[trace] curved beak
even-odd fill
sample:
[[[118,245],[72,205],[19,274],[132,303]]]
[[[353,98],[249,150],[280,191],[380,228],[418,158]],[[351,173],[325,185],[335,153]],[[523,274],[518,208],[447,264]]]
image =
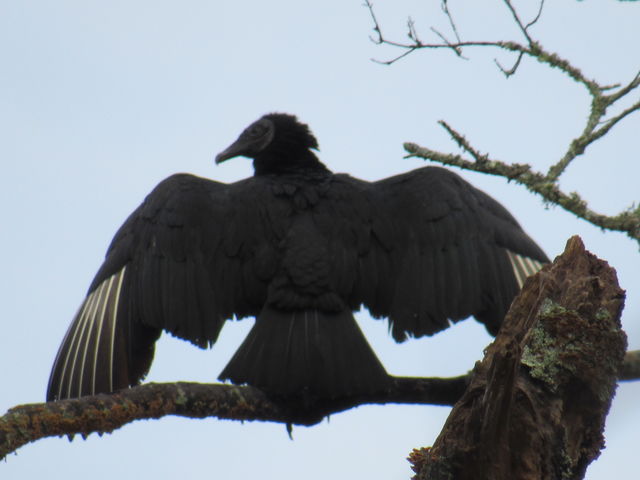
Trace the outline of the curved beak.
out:
[[[241,140],[237,140],[220,153],[216,155],[215,159],[215,163],[219,164],[227,160],[244,154],[245,148],[244,142],[239,141]]]

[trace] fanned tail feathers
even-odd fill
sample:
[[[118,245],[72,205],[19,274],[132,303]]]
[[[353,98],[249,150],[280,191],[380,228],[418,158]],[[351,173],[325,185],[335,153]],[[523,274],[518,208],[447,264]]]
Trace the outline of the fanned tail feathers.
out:
[[[268,306],[262,310],[248,336],[220,375],[220,380],[230,380],[236,384],[246,383],[272,393],[283,396],[298,395],[327,398],[335,398],[383,391],[387,386],[390,378],[363,335],[350,311],[346,310],[338,313],[329,313],[316,310],[298,311],[280,311]]]

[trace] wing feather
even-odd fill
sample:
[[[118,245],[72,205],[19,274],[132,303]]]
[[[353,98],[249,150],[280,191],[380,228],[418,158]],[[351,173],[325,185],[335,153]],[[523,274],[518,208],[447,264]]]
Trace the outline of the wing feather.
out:
[[[256,263],[266,263],[259,246],[272,241],[273,233],[263,228],[270,223],[259,220],[265,214],[266,196],[272,196],[268,186],[259,179],[249,179],[228,185],[180,173],[166,179],[155,188],[119,229],[110,245],[104,262],[90,286],[89,291],[64,338],[53,366],[47,394],[49,400],[109,392],[137,384],[146,374],[152,361],[155,342],[163,329],[202,348],[215,343],[225,319],[257,314],[264,301],[267,279],[260,279],[253,273]]]
[[[368,218],[373,226],[370,246],[357,263],[359,270],[353,290],[357,296],[352,303],[362,302],[377,317],[388,317],[393,337],[400,342],[410,336],[431,335],[462,319],[473,316],[483,323],[492,334],[496,333],[513,299],[527,277],[540,269],[548,260],[547,256],[523,230],[510,213],[494,199],[469,184],[453,172],[437,167],[426,167],[371,184],[367,193],[371,206]],[[384,271],[384,275],[375,275],[375,271]],[[391,225],[391,235],[384,225]],[[376,225],[383,227],[376,232]]]

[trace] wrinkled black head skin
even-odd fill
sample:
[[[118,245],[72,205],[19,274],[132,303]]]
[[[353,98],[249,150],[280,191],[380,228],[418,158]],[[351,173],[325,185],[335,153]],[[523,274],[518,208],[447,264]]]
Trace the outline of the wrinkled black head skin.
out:
[[[271,113],[264,116],[245,129],[234,143],[216,156],[216,164],[238,156],[243,156],[253,159],[255,175],[292,173],[308,171],[328,171],[311,150],[318,150],[318,142],[306,124],[299,122],[296,116],[283,113]]]

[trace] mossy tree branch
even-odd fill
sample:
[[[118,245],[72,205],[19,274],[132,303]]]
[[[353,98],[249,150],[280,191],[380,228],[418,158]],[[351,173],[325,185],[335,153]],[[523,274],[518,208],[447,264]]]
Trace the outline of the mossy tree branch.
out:
[[[508,163],[492,159],[469,146],[462,147],[473,156],[474,160],[469,160],[458,154],[444,153],[420,146],[414,143],[404,143],[404,149],[411,154],[407,157],[417,157],[431,160],[447,165],[454,166],[473,171],[505,177],[522,185],[532,192],[541,195],[546,202],[558,205],[579,217],[603,229],[623,232],[640,243],[640,208],[634,206],[614,216],[609,216],[598,213],[589,208],[587,202],[576,192],[564,193],[555,181],[550,181],[544,174],[534,171],[529,164]],[[452,133],[452,137],[458,144],[462,144],[459,140],[465,138],[444,122],[440,122]]]
[[[183,382],[160,384],[151,383],[128,389],[109,395],[104,394],[62,401],[18,406],[11,409],[0,419],[0,460],[25,444],[47,437],[79,434],[85,437],[92,433],[109,433],[135,420],[160,418],[167,415],[174,415],[192,418],[212,417],[244,421],[267,421],[310,426],[319,422],[328,415],[366,404],[385,404],[390,403],[415,404],[452,405],[460,398],[466,387],[468,376],[444,379],[395,377],[391,389],[376,395],[342,398],[312,403],[306,399],[303,406],[298,402],[270,398],[257,388],[219,384],[204,384]]]
[[[394,378],[394,389],[374,396],[357,398],[339,399],[329,403],[312,405],[303,410],[269,398],[260,390],[250,387],[216,384],[204,384],[183,382],[160,384],[150,383],[109,395],[100,395],[64,401],[24,405],[11,408],[0,420],[0,460],[23,445],[48,437],[79,434],[85,437],[92,433],[110,433],[134,421],[144,419],[158,419],[167,415],[175,415],[190,418],[214,418],[247,421],[267,421],[305,425],[309,426],[321,421],[324,416],[367,404],[397,404],[454,405],[461,397],[470,379],[469,375],[451,378]],[[620,372],[620,380],[640,380],[640,351],[628,352]]]
[[[389,45],[403,50],[402,54],[381,63],[389,65],[418,50],[449,49],[462,58],[463,48],[474,47],[496,48],[517,54],[517,58],[511,70],[498,65],[502,72],[508,77],[515,74],[523,57],[528,57],[559,71],[585,88],[591,98],[588,116],[581,134],[569,141],[565,153],[554,161],[546,173],[536,171],[529,165],[492,159],[489,154],[482,154],[467,141],[463,135],[444,121],[439,122],[457,144],[471,159],[455,154],[441,152],[410,142],[403,144],[410,157],[416,157],[479,172],[502,176],[520,183],[533,192],[542,196],[546,202],[558,205],[579,217],[603,229],[623,232],[640,243],[640,207],[632,206],[616,215],[609,216],[601,214],[589,208],[587,202],[577,192],[563,193],[557,181],[574,159],[583,154],[590,145],[610,132],[612,128],[632,114],[640,110],[640,97],[628,107],[607,119],[607,113],[640,88],[640,72],[624,85],[607,85],[588,77],[569,61],[556,54],[545,49],[530,33],[530,28],[540,19],[543,1],[536,17],[525,25],[509,0],[503,0],[513,17],[527,43],[509,40],[495,41],[461,41],[458,29],[453,29],[457,41],[449,42],[441,32],[436,32],[441,42],[426,43],[419,39],[414,20],[409,20],[408,42],[390,40],[384,35],[371,3],[366,2],[374,24],[375,35],[372,39],[375,43]],[[455,25],[448,7],[444,9],[451,25]]]

